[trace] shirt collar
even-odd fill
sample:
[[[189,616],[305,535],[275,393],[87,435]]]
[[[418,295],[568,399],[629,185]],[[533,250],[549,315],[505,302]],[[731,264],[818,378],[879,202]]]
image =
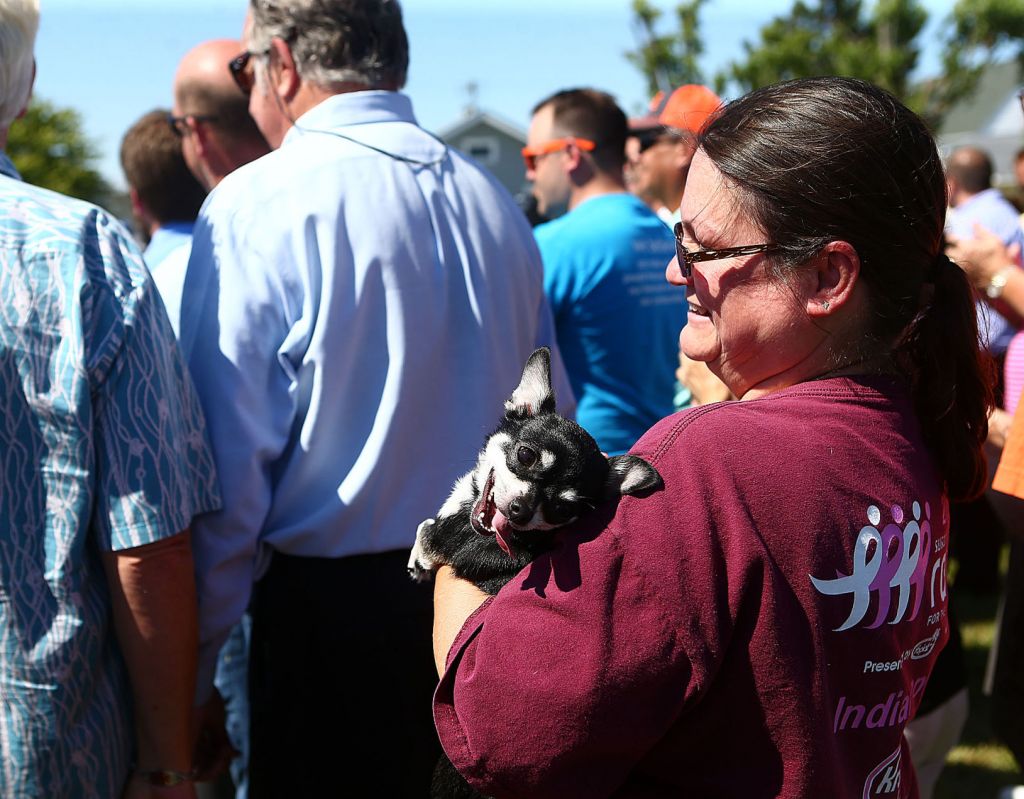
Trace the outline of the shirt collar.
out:
[[[303,130],[326,130],[353,125],[386,122],[408,122],[417,125],[410,98],[406,95],[398,92],[378,90],[367,90],[332,95],[299,117],[284,137],[282,146],[301,138]]]
[[[1000,194],[996,188],[991,187],[969,197],[957,207],[957,211],[974,204],[983,204],[990,201],[996,195]]]
[[[191,235],[193,230],[194,225],[194,221],[170,221],[161,224],[157,230],[153,235],[154,239],[158,235],[170,233],[181,235]]]
[[[0,150],[0,174],[20,181],[22,178],[8,155],[4,151]]]
[[[194,223],[188,222],[175,221],[162,224],[152,235],[149,242],[144,251],[143,256],[150,268],[157,266],[170,252],[183,244],[190,239]]]

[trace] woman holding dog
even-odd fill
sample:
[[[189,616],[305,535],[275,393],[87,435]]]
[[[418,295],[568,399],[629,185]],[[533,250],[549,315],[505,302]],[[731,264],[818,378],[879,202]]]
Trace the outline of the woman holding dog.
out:
[[[665,489],[599,509],[563,533],[554,551],[536,561],[489,602],[471,585],[442,572],[436,588],[435,652],[443,677],[435,698],[435,718],[446,753],[477,789],[497,797],[884,797],[916,797],[916,779],[902,732],[926,687],[932,664],[948,635],[945,579],[949,500],[975,496],[985,485],[982,449],[991,397],[967,279],[943,253],[945,186],[936,147],[922,122],[885,91],[853,79],[819,78],[766,87],[726,106],[704,131],[690,169],[668,281],[685,288],[690,313],[680,341],[686,356],[707,363],[741,401],[704,406],[669,417],[650,430],[632,449],[659,469]]]

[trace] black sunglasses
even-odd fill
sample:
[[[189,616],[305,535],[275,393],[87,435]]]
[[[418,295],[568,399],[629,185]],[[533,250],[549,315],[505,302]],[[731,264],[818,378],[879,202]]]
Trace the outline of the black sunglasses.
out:
[[[246,96],[251,93],[255,80],[254,70],[250,63],[252,56],[264,56],[271,51],[268,49],[260,52],[245,51],[229,61],[228,69],[236,85]]]
[[[636,138],[639,146],[638,152],[643,153],[657,144],[670,138],[673,135],[662,129],[652,129],[639,131],[631,135]]]
[[[166,118],[168,124],[171,130],[179,139],[189,134],[188,121],[190,120],[208,122],[216,121],[219,118],[215,115],[190,114],[179,116],[168,114]]]
[[[674,227],[674,231],[676,243],[676,255],[680,271],[683,277],[687,279],[691,278],[694,263],[773,251],[777,246],[770,244],[749,245],[716,249],[704,249],[688,250],[683,242],[683,227],[681,222],[677,222]]]

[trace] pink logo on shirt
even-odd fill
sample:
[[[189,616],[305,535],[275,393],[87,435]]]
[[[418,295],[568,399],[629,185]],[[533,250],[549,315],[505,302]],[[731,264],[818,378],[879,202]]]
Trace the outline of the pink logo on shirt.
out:
[[[902,774],[901,769],[901,748],[897,746],[897,749],[872,771],[865,782],[861,799],[867,799],[871,797],[899,795]]]
[[[921,522],[921,505],[915,501],[912,506],[913,518],[904,525],[904,510],[898,505],[893,505],[890,511],[892,522],[879,529],[883,514],[876,505],[867,508],[868,524],[860,530],[853,552],[853,572],[848,575],[839,574],[835,579],[823,579],[808,575],[816,590],[825,596],[848,596],[852,598],[852,607],[848,617],[835,631],[844,631],[862,624],[869,629],[875,629],[885,623],[896,624],[904,620],[911,621],[918,617],[929,576],[929,557],[932,550],[931,507],[925,502],[925,520]],[[931,606],[935,605],[935,583],[940,559],[931,570]],[[877,609],[873,619],[865,620],[873,597],[877,597]],[[945,595],[944,579],[940,586],[943,599]]]

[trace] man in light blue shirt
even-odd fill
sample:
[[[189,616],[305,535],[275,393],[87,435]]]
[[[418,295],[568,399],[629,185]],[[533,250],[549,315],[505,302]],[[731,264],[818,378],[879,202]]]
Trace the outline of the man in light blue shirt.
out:
[[[0,151],[0,637],[0,793],[5,797],[139,799],[159,794],[174,799],[193,797],[190,707],[195,681],[196,609],[188,528],[195,515],[218,507],[216,480],[199,405],[151,279],[127,231],[100,208],[22,183],[10,160]],[[33,44],[38,23],[38,0],[10,0],[0,12],[0,142],[28,100],[34,71]]]
[[[181,142],[175,133],[169,110],[157,109],[144,115],[129,128],[122,140],[120,158],[128,186],[133,215],[138,232],[148,241],[144,256],[168,313],[173,328],[177,333],[180,312],[181,293],[190,252],[193,224],[206,195],[206,191],[192,174],[182,154]]]
[[[432,722],[431,590],[409,582],[404,569],[417,524],[437,511],[456,479],[474,462],[484,436],[493,429],[530,353],[537,345],[554,343],[540,260],[527,223],[512,199],[489,174],[418,126],[408,97],[398,91],[405,81],[408,48],[398,3],[391,0],[324,0],[313,15],[304,0],[258,0],[252,4],[243,39],[248,50],[231,63],[239,85],[251,90],[250,111],[274,152],[233,172],[213,191],[197,221],[182,303],[181,338],[209,422],[224,498],[224,511],[200,519],[195,527],[201,625],[200,702],[210,691],[215,653],[253,594],[251,796],[333,796],[342,784],[352,796],[424,796],[438,748]],[[571,393],[557,356],[558,396],[572,410]]]
[[[961,147],[951,153],[946,168],[950,207],[947,219],[947,231],[958,238],[974,239],[977,224],[997,234],[1006,246],[1024,245],[1024,232],[1021,227],[1019,213],[992,184],[993,167],[988,155],[982,150],[972,147]],[[989,302],[997,299],[1001,286],[997,284],[987,288],[985,295],[977,304],[980,332],[991,353],[997,357],[1004,355],[1017,329],[1015,325],[996,310]]]

